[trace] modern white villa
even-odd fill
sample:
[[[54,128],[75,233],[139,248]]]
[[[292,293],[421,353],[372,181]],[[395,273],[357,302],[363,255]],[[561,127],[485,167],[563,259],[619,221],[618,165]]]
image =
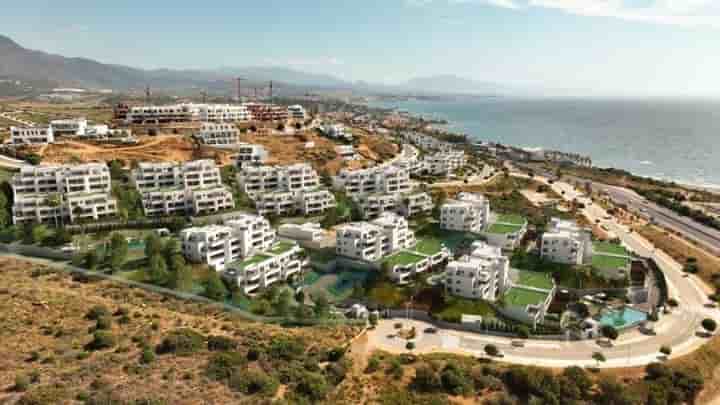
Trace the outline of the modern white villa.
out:
[[[261,145],[245,143],[240,143],[237,147],[236,166],[241,169],[245,166],[252,165],[256,166],[264,163],[269,154],[265,148]]]
[[[552,218],[545,233],[543,233],[541,240],[540,253],[542,258],[552,262],[575,265],[579,265],[590,262],[592,256],[592,251],[591,236],[589,231],[578,226],[574,221],[564,220],[557,218]]]
[[[490,214],[490,201],[480,194],[474,193],[460,192],[455,199],[447,200],[441,207],[440,225],[442,229],[476,233],[481,233],[488,225]]]
[[[490,245],[495,246],[507,251],[511,251],[518,247],[523,238],[527,232],[528,221],[519,215],[503,214],[497,214],[491,213],[490,225],[481,233]]]
[[[296,120],[305,120],[307,116],[307,115],[306,111],[304,107],[300,105],[291,105],[287,107],[288,111],[289,118]]]
[[[271,228],[270,224],[264,217],[250,214],[244,214],[227,221],[222,225],[214,225],[199,227],[194,227],[183,230],[180,235],[183,253],[188,260],[195,263],[203,263],[218,271],[224,269],[226,265],[251,255],[256,252],[267,250],[273,245],[276,239],[276,231]]]
[[[357,195],[353,197],[365,219],[369,219],[376,218],[384,212],[395,212],[406,217],[410,217],[430,212],[433,207],[433,201],[429,194],[422,192],[410,192],[405,194],[395,193],[376,193]]]
[[[445,271],[445,288],[448,293],[470,299],[480,299],[494,303],[503,293],[508,286],[509,259],[502,254],[501,248],[489,245],[481,241],[475,241],[472,246],[472,253],[449,262]]]
[[[11,184],[13,191],[13,223],[18,224],[27,222],[48,223],[75,222],[79,220],[97,220],[114,216],[117,210],[117,202],[110,194],[111,186],[108,165],[97,163],[78,165],[25,166],[12,179]]]
[[[302,189],[295,191],[279,191],[260,193],[254,194],[253,199],[258,214],[263,215],[288,216],[301,215],[317,215],[327,210],[336,206],[336,200],[334,195],[327,189]]]
[[[409,248],[415,244],[414,233],[410,230],[406,218],[390,213],[384,213],[378,218],[369,222],[358,222],[342,224],[336,228],[336,253],[341,256],[368,262],[374,262],[382,259],[401,249]]]
[[[83,118],[74,118],[68,119],[54,120],[50,121],[50,127],[55,135],[58,136],[64,135],[71,136],[79,136],[84,135],[88,127],[88,123],[87,119]]]
[[[228,264],[222,273],[222,277],[233,282],[246,294],[253,294],[274,284],[296,278],[302,273],[303,268],[309,264],[303,249],[293,242],[280,241],[264,251],[259,251],[248,257]]]

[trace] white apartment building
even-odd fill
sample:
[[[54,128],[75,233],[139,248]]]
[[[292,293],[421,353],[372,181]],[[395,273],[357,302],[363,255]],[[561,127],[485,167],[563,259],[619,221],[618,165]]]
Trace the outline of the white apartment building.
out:
[[[216,104],[190,104],[189,106],[193,119],[209,122],[247,122],[253,118],[246,105]]]
[[[407,132],[402,134],[402,137],[407,141],[425,150],[448,151],[454,149],[454,146],[450,143],[440,140],[432,136],[417,132]]]
[[[188,260],[195,263],[203,263],[218,271],[223,270],[226,265],[242,258],[250,256],[255,253],[267,250],[272,246],[276,238],[276,234],[266,219],[261,216],[249,214],[243,214],[227,222],[223,225],[215,225],[189,228],[182,231],[180,235],[183,253]]]
[[[266,161],[269,154],[265,148],[261,145],[245,143],[240,143],[238,147],[238,151],[236,159],[236,164],[238,168],[242,168],[247,165],[259,165]]]
[[[53,143],[55,139],[52,127],[13,127],[10,128],[11,135],[10,139],[12,144],[19,145],[40,145]]]
[[[423,161],[419,159],[419,152],[417,148],[409,144],[403,144],[402,151],[400,155],[393,163],[393,165],[401,168],[407,170],[410,175],[419,174],[425,170],[425,165]]]
[[[503,293],[508,285],[509,259],[502,255],[501,249],[487,244],[481,241],[473,242],[472,253],[448,263],[445,272],[445,288],[448,293],[470,299],[481,299],[492,302],[496,301]]]
[[[303,106],[299,105],[290,105],[292,106],[288,106],[288,112],[289,118],[296,120],[305,120],[307,115],[305,110]]]
[[[481,233],[488,225],[490,214],[490,203],[485,197],[480,194],[460,192],[455,199],[449,200],[442,205],[441,210],[440,225],[442,229],[476,233]]]
[[[321,132],[326,136],[333,139],[340,139],[348,141],[352,141],[353,137],[352,133],[342,124],[325,124],[320,127]]]
[[[340,156],[344,160],[355,160],[359,159],[359,155],[355,151],[353,145],[337,145],[335,149],[336,154]]]
[[[431,196],[427,193],[423,192],[412,192],[400,196],[398,208],[398,213],[408,218],[414,216],[431,212],[434,206],[434,203]]]
[[[553,262],[566,264],[579,265],[587,262],[591,259],[592,249],[590,232],[580,227],[573,221],[552,218],[548,226],[548,230],[542,235],[540,251],[541,251],[541,257]]]
[[[350,258],[373,262],[381,259],[401,249],[408,249],[416,244],[414,233],[410,230],[406,218],[390,213],[384,213],[378,218],[370,222],[357,222],[340,225],[336,231],[336,254]]]
[[[74,136],[79,136],[84,135],[88,127],[88,123],[87,119],[83,118],[75,118],[71,119],[53,120],[49,123],[55,136],[65,135]]]
[[[190,105],[186,104],[158,106],[151,105],[143,106],[133,106],[128,109],[126,117],[126,123],[131,124],[161,123],[176,122],[187,122],[193,120],[193,113]]]
[[[299,241],[319,241],[325,236],[325,232],[319,223],[311,223],[296,224],[290,223],[281,225],[278,229],[278,235],[281,237]]]
[[[253,294],[276,283],[290,280],[299,276],[304,268],[308,263],[304,250],[294,243],[286,242],[279,242],[268,249],[257,253],[247,258],[230,263],[222,273],[222,277],[232,281],[246,294]]]
[[[220,171],[213,160],[205,159],[207,160],[198,160],[181,163],[164,162],[160,163],[154,163],[144,162],[139,164],[137,169],[131,173],[131,180],[141,192],[147,191],[160,188],[168,188],[179,187],[188,188],[217,186],[222,184],[221,181]]]
[[[356,195],[352,197],[357,204],[364,218],[367,219],[376,218],[384,212],[394,212],[407,218],[420,214],[430,212],[433,207],[433,201],[429,194],[422,192],[411,192],[403,194],[397,193],[379,193]]]
[[[117,201],[110,196],[110,176],[108,167],[104,164],[92,163],[74,166],[67,165],[59,166],[24,166],[19,173],[14,176],[11,182],[14,196],[13,213],[13,222],[17,224],[26,222],[55,223],[66,220],[73,222],[78,220],[91,219],[95,220],[113,216],[117,210]]]
[[[428,155],[425,155],[423,161],[425,170],[432,175],[448,175],[453,173],[458,169],[466,165],[466,159],[464,151],[447,151],[445,152],[440,152]]]
[[[382,165],[366,169],[356,170],[350,170],[344,169],[340,171],[338,175],[333,178],[334,188],[343,190],[350,196],[372,193],[408,193],[411,189],[409,173],[406,169],[392,165]]]
[[[303,189],[296,191],[282,191],[258,193],[253,196],[253,200],[258,214],[263,215],[290,216],[298,214],[303,215],[312,215],[319,214],[328,209],[336,206],[336,201],[334,195],[326,189]]]
[[[239,172],[237,176],[237,180],[242,190],[252,197],[259,193],[277,191],[294,191],[317,188],[320,183],[319,177],[310,164],[304,163],[297,163],[292,165],[282,166],[278,165],[274,166],[244,166]]]
[[[196,138],[200,140],[200,142],[206,145],[217,146],[225,146],[236,145],[240,143],[239,138],[239,129],[233,124],[221,123],[203,122],[198,133],[196,134]]]
[[[203,215],[234,208],[234,202],[232,194],[221,182],[220,171],[212,160],[198,160],[179,164],[173,163],[140,163],[138,168],[132,172],[131,179],[142,196],[143,207],[147,216],[169,215],[185,213],[191,215]]]

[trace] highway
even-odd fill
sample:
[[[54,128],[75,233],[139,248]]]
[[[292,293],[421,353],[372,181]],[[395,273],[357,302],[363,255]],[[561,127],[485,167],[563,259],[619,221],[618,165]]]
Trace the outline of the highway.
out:
[[[622,205],[626,205],[629,209],[642,216],[652,218],[655,223],[661,226],[682,234],[689,239],[694,240],[702,244],[715,254],[720,254],[720,231],[714,229],[699,223],[689,218],[680,215],[668,209],[651,202],[646,202],[644,198],[633,191],[625,188],[607,185],[593,182],[592,184],[593,190],[599,190],[607,194],[610,199],[616,204]]]

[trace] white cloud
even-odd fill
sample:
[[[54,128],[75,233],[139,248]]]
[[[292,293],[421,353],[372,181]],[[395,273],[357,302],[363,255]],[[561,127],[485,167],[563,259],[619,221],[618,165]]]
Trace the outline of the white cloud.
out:
[[[450,4],[469,4],[473,3],[518,10],[526,10],[534,8],[552,9],[571,14],[584,16],[617,18],[622,20],[674,25],[720,28],[720,0],[435,0],[435,2],[444,2]],[[422,5],[429,5],[434,0],[406,0],[407,4]]]

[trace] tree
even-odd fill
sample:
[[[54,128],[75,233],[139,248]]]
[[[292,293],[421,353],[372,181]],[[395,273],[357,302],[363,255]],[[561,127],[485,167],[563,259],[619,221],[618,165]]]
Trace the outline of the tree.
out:
[[[228,290],[216,272],[212,271],[207,278],[206,283],[204,295],[208,298],[219,301],[224,300],[228,294]]]
[[[523,325],[520,325],[517,329],[517,334],[519,338],[525,339],[529,338],[530,332],[527,326]]]
[[[606,361],[606,358],[603,353],[599,352],[594,352],[592,355],[592,359],[596,361],[597,363],[598,368],[599,366],[599,364]]]
[[[181,254],[181,250],[180,245],[178,240],[174,238],[169,238],[165,243],[163,247],[162,252],[164,258],[166,262],[170,265],[171,261],[172,261],[173,257]],[[170,268],[172,271],[172,266]]]
[[[592,388],[594,384],[590,378],[585,370],[577,366],[567,367],[563,372],[563,375],[566,379],[566,381],[571,382],[576,386],[580,394],[580,398],[587,398],[590,394]]]
[[[171,261],[170,284],[171,288],[181,291],[190,291],[193,283],[193,272],[191,267],[186,264],[184,258],[180,255],[174,255]]]
[[[321,293],[315,298],[314,302],[315,306],[314,310],[315,314],[318,318],[326,318],[329,314],[330,307],[329,302],[326,295]]]
[[[119,233],[113,233],[110,243],[110,253],[109,264],[112,271],[118,271],[126,260],[128,252],[128,245],[127,241],[123,235]]]
[[[164,285],[168,283],[169,279],[169,273],[167,270],[167,266],[162,256],[158,255],[150,256],[149,267],[149,274],[151,282],[158,285]]]
[[[491,344],[487,344],[484,348],[485,353],[490,356],[496,356],[499,354],[499,350],[496,345]]]
[[[0,192],[0,228],[3,228],[11,224],[11,218],[9,204],[9,199],[4,190]],[[5,184],[7,183],[2,183]]]
[[[98,266],[100,261],[99,255],[95,249],[90,249],[85,255],[84,261],[85,267],[91,270],[95,270]]]
[[[618,338],[619,334],[616,328],[610,325],[603,325],[600,331],[603,336],[609,339],[614,341]]]
[[[711,334],[716,330],[717,326],[717,324],[715,320],[710,318],[705,318],[701,323],[702,328],[707,332]]]
[[[284,289],[277,297],[273,303],[273,306],[276,314],[280,316],[285,316],[289,314],[291,308],[292,300],[292,293],[289,289]]]
[[[668,346],[664,345],[660,347],[659,352],[665,356],[665,357],[669,357],[672,352],[672,348]]]
[[[163,245],[161,240],[159,236],[154,233],[152,233],[145,238],[145,247],[144,251],[147,258],[152,258],[153,256],[160,255],[163,249]]]

